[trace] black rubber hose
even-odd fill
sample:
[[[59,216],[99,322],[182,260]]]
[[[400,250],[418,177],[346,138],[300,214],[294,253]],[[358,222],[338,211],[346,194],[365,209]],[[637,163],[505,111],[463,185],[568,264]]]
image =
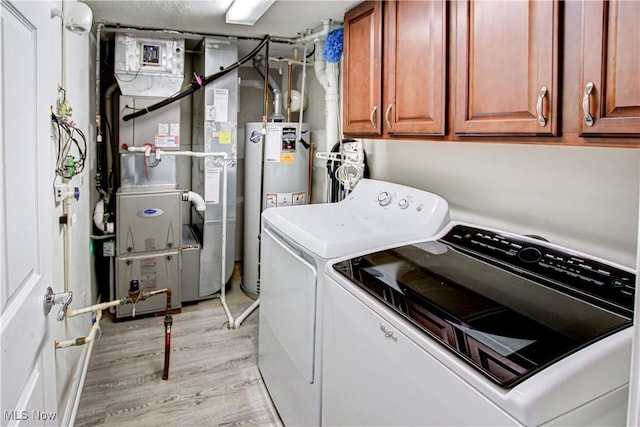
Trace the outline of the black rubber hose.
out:
[[[191,86],[187,89],[146,108],[124,116],[122,120],[127,121],[139,117],[168,105],[191,94],[210,83],[220,78],[239,67],[244,63],[255,56],[265,45],[269,40],[270,36],[266,35],[261,41],[255,49],[237,62],[216,73],[209,76],[202,80],[202,82],[192,81]]]

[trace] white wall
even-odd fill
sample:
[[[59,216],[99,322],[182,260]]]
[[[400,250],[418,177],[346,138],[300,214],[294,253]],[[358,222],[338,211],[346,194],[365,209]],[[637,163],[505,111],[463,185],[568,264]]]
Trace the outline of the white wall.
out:
[[[89,35],[80,36],[63,30],[61,18],[54,18],[51,22],[51,45],[53,62],[49,70],[41,70],[53,74],[52,83],[63,86],[72,108],[72,119],[87,138],[88,149],[84,172],[73,178],[70,185],[80,188],[80,197],[73,207],[76,219],[72,227],[71,252],[70,289],[73,293],[72,307],[80,308],[95,302],[95,291],[92,285],[90,248],[91,218],[92,207],[90,202],[93,189],[91,185],[91,176],[94,172],[94,151],[95,131],[93,126],[95,114],[93,104],[95,88],[92,78],[94,71]],[[69,417],[79,384],[79,373],[86,356],[86,347],[72,347],[56,350],[56,366],[58,401],[58,416],[62,423]],[[64,227],[58,225],[58,218],[63,212],[62,203],[56,203],[56,217],[52,218],[54,234],[53,238],[54,292],[63,292],[65,288],[64,265],[64,250],[65,246]],[[91,325],[91,317],[86,315],[56,323],[55,340],[63,341],[86,336]],[[63,2],[42,2],[42,7],[50,8],[54,4],[63,10]],[[55,98],[51,102],[55,109]],[[54,308],[56,313],[60,306]]]
[[[638,205],[640,166],[640,151],[636,149],[485,143],[367,140],[364,145],[373,178],[396,182],[437,193],[449,201],[452,218],[523,234],[534,234],[542,236],[555,243],[611,260],[636,269],[636,244],[638,233]]]

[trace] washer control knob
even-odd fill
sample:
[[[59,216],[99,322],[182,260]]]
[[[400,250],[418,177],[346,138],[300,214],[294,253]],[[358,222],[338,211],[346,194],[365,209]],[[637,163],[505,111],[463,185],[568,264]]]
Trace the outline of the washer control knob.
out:
[[[392,200],[392,196],[388,192],[384,191],[380,193],[378,197],[378,201],[380,206],[386,206],[390,204]]]
[[[518,258],[523,261],[529,263],[536,263],[542,258],[542,254],[540,250],[534,247],[526,247],[518,252]]]
[[[398,205],[400,209],[407,209],[409,206],[409,201],[405,198],[398,200]]]

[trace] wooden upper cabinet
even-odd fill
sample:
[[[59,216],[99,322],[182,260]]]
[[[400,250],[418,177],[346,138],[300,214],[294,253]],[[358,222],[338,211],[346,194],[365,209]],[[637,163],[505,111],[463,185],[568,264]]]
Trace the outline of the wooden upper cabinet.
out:
[[[382,4],[377,1],[366,1],[345,14],[344,27],[343,105],[343,133],[350,134],[378,136],[382,134],[381,126],[382,84],[381,72],[382,68]]]
[[[638,26],[640,22],[640,1],[616,1],[591,0],[583,2],[582,37],[582,60],[580,88],[580,135],[600,134],[640,135],[640,30]]]
[[[454,40],[455,57],[454,132],[458,134],[483,135],[556,135],[558,126],[558,29],[559,17],[557,1],[484,1],[455,1],[456,10]]]
[[[385,1],[384,38],[384,78],[383,91],[384,107],[383,128],[387,135],[445,135],[447,48],[447,21],[445,1],[413,1]]]
[[[344,28],[345,36],[343,88],[343,132],[348,135],[361,136],[443,135],[445,131],[447,50],[447,31],[446,0],[422,1],[399,1],[391,0],[382,2],[378,0],[364,2],[345,14]]]

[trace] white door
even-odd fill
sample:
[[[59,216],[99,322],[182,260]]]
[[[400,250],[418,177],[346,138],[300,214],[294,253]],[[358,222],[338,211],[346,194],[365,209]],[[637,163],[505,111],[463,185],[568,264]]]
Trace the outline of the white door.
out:
[[[0,350],[1,382],[0,409],[1,425],[57,425],[59,420],[56,411],[55,359],[52,327],[58,306],[46,317],[43,311],[43,301],[47,286],[52,286],[52,270],[51,239],[55,222],[53,204],[50,126],[49,105],[56,100],[48,95],[56,92],[55,82],[50,82],[52,62],[50,61],[51,11],[52,2],[36,1],[12,1],[0,0],[0,255]]]

